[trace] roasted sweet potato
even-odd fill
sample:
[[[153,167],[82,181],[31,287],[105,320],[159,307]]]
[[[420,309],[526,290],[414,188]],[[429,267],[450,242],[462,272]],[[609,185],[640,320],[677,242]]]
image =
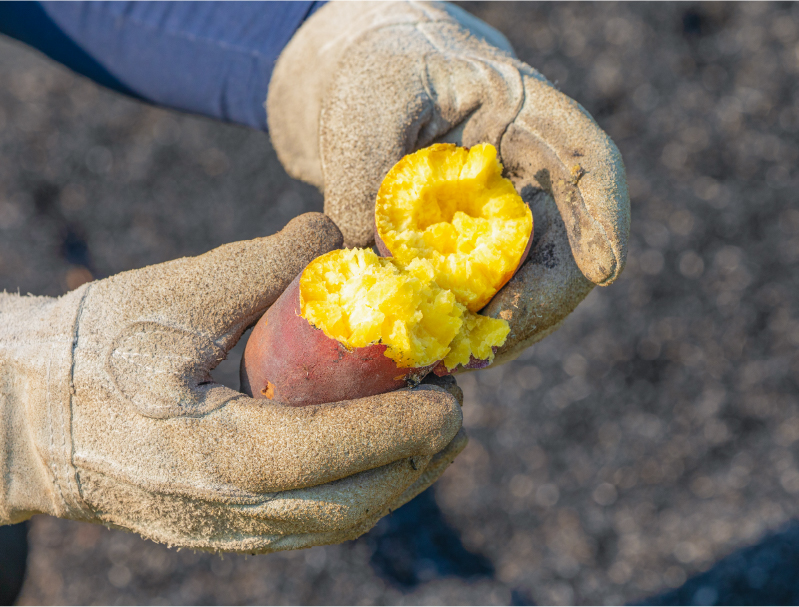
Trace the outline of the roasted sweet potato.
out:
[[[258,323],[246,347],[241,373],[243,390],[255,396],[293,405],[309,405],[368,396],[419,383],[430,370],[442,376],[460,367],[477,368],[490,364],[496,348],[504,343],[509,331],[508,322],[476,314],[522,265],[532,243],[532,213],[503,174],[494,147],[486,143],[467,149],[439,143],[402,159],[387,175],[378,194],[375,213],[376,243],[384,258],[364,249],[333,251],[313,261]]]
[[[294,405],[306,405],[363,397],[418,383],[441,360],[449,369],[468,362],[473,353],[486,357],[492,353],[492,347],[504,342],[509,329],[505,321],[475,315],[458,302],[450,291],[441,288],[434,282],[432,266],[426,260],[416,260],[408,264],[378,256],[370,250],[353,249],[334,251],[318,258],[308,266],[258,322],[247,344],[241,368],[242,390],[254,396]]]
[[[295,406],[334,402],[379,394],[420,382],[433,366],[399,369],[394,361],[385,355],[386,346],[381,344],[349,349],[340,342],[327,336],[300,315],[299,280],[298,276],[254,328],[246,347],[241,369],[241,390],[257,398],[264,398]]]

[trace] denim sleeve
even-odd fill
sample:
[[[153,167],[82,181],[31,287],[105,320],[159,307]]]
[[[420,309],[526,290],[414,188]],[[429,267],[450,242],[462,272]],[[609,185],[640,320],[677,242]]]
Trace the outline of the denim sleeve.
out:
[[[89,2],[0,2],[0,31],[38,49],[53,59],[107,87],[155,104],[266,130],[266,113],[264,105],[273,68],[279,54],[300,26],[323,2]]]

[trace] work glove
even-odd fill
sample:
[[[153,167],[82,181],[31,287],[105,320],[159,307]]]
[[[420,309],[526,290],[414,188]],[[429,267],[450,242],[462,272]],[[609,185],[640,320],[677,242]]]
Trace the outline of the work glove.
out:
[[[299,29],[278,59],[270,84],[267,102],[269,128],[278,157],[292,176],[313,183],[324,190],[325,210],[342,230],[347,246],[365,246],[373,242],[375,198],[383,177],[402,156],[438,141],[470,146],[486,141],[497,148],[507,174],[534,214],[534,240],[528,262],[481,313],[508,321],[512,330],[494,361],[505,362],[558,327],[595,284],[608,286],[624,268],[629,228],[629,199],[623,163],[616,146],[579,104],[564,95],[534,69],[516,59],[505,37],[458,7],[444,3],[331,3],[321,8]]]
[[[2,466],[0,523],[14,523],[39,513],[125,528],[162,543],[208,550],[264,552],[338,542],[356,537],[432,482],[465,444],[455,385],[425,386],[362,399],[298,409],[253,399],[214,382],[209,373],[311,259],[342,245],[341,233],[324,214],[306,214],[294,220],[276,236],[225,245],[206,254],[127,272],[83,286],[58,299],[0,293],[0,435]]]

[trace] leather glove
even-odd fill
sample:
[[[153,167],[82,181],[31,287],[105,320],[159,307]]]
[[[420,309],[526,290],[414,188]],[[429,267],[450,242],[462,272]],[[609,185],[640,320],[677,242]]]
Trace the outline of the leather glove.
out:
[[[2,478],[0,498],[0,523],[14,523],[41,513],[124,528],[160,542],[206,550],[265,552],[338,542],[359,536],[392,508],[397,507],[431,484],[465,444],[455,386],[426,386],[358,400],[303,408],[285,407],[250,398],[213,382],[209,373],[306,264],[319,255],[341,246],[341,233],[324,214],[304,214],[275,236],[225,245],[198,257],[181,259],[125,273],[85,285],[57,299],[0,293],[0,383]]]
[[[629,199],[623,162],[615,145],[581,106],[558,91],[540,73],[516,59],[508,41],[499,33],[456,6],[440,3],[330,3],[321,8],[301,27],[284,50],[273,73],[267,100],[269,127],[275,149],[290,174],[324,189],[325,210],[342,230],[347,246],[366,246],[373,240],[375,197],[383,177],[402,156],[439,140],[470,146],[480,142],[493,143],[518,191],[532,208],[535,227],[533,246],[527,263],[482,313],[508,320],[512,331],[494,361],[511,360],[526,347],[553,331],[595,285],[608,285],[618,277],[625,263],[629,223]]]

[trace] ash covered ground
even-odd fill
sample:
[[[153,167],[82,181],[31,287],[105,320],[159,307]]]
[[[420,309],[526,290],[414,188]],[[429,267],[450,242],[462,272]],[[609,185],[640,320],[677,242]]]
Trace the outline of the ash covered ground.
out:
[[[19,603],[104,604],[322,603],[339,604],[680,603],[796,603],[799,531],[789,523],[799,514],[799,308],[799,208],[797,201],[799,143],[799,4],[485,4],[464,6],[508,35],[519,55],[586,107],[620,147],[628,169],[633,218],[628,265],[621,279],[609,288],[596,288],[559,331],[507,366],[462,377],[469,446],[435,486],[355,543],[263,556],[217,556],[172,550],[120,531],[40,516],[31,520],[29,570]],[[16,43],[0,39],[0,289],[58,296],[87,280],[204,251],[224,243],[273,233],[299,212],[322,209],[321,194],[287,177],[264,134],[143,105],[102,89]],[[217,378],[236,386],[236,353],[217,372]]]

